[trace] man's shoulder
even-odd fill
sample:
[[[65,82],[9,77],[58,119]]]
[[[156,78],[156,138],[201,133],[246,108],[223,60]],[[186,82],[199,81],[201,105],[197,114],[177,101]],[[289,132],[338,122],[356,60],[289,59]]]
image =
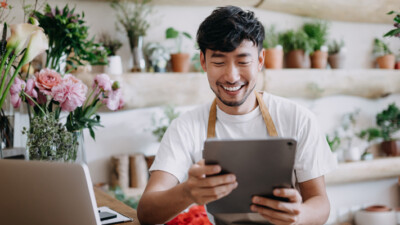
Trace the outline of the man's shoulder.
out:
[[[183,113],[176,119],[175,118],[176,123],[182,124],[186,124],[196,122],[200,122],[204,120],[207,120],[208,113],[211,105],[211,103],[205,103],[207,104],[203,104],[196,106],[193,108]]]
[[[304,106],[290,99],[283,97],[264,92],[263,97],[264,101],[269,109],[270,110],[279,112],[280,115],[284,115],[291,116],[296,115],[304,118],[315,117],[314,113]]]

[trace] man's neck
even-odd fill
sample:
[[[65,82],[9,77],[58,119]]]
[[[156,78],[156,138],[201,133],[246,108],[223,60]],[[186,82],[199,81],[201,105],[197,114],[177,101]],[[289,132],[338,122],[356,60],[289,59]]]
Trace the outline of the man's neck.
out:
[[[250,112],[256,108],[257,106],[256,96],[254,92],[252,92],[243,104],[239,106],[228,106],[223,103],[217,98],[217,104],[220,109],[226,113],[232,115],[241,115],[246,114]]]

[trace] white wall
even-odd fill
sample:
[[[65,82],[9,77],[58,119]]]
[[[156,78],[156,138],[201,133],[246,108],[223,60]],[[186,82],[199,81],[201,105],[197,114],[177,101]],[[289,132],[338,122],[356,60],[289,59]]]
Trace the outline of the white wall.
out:
[[[339,22],[331,21],[330,37],[335,38],[343,38],[346,44],[348,51],[348,55],[346,65],[347,68],[369,68],[374,67],[373,63],[373,59],[371,55],[373,39],[377,36],[381,38],[383,34],[393,28],[392,24],[351,23],[349,22]],[[155,6],[155,11],[150,20],[152,25],[144,41],[147,42],[165,42],[169,46],[174,45],[168,41],[165,41],[165,31],[168,27],[172,26],[179,30],[188,31],[194,38],[199,25],[212,11],[216,7],[184,6]],[[102,31],[106,31],[117,35],[124,43],[123,48],[117,53],[123,57],[123,63],[126,71],[131,67],[130,52],[128,43],[125,34],[116,32],[115,27],[115,13],[107,1],[92,2],[78,1],[61,1],[49,0],[48,2],[53,6],[57,5],[62,8],[67,2],[71,5],[76,5],[76,12],[85,11],[87,24],[91,27],[89,31],[92,36],[98,34]],[[256,15],[264,25],[276,24],[278,30],[284,30],[301,26],[303,22],[310,19],[297,16],[281,13],[251,8],[247,8],[255,11]],[[23,13],[18,4],[14,3],[15,7],[13,13],[15,17],[14,23],[23,21]],[[398,53],[400,48],[400,39],[390,38],[388,41],[393,51]],[[187,49],[191,49],[191,53],[195,53],[194,44],[188,41],[185,44]]]

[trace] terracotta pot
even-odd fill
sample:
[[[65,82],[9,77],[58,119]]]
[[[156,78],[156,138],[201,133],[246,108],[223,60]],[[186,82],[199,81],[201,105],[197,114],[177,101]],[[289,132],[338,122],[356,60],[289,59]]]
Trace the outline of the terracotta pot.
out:
[[[387,55],[381,56],[376,59],[376,61],[378,64],[379,68],[384,69],[394,69],[395,65],[395,56],[392,54]]]
[[[173,72],[189,72],[190,66],[190,55],[186,53],[177,53],[175,54],[171,54],[171,60],[172,68]]]
[[[328,53],[323,51],[317,50],[310,56],[311,60],[311,67],[314,68],[321,69],[325,69],[327,65]]]
[[[383,205],[373,205],[371,206],[370,206],[366,208],[365,207],[365,211],[372,212],[384,212],[391,211],[391,208],[388,207]]]
[[[400,69],[400,61],[398,61],[397,63],[396,61],[395,68],[396,69]]]
[[[400,154],[400,140],[392,140],[390,141],[385,141],[381,143],[381,147],[384,153],[388,156],[399,156]]]
[[[344,68],[345,59],[345,55],[343,54],[337,53],[328,56],[328,61],[332,69],[339,69]]]
[[[265,68],[270,69],[282,69],[283,65],[283,50],[281,49],[276,48],[272,48],[270,49],[266,49],[265,52],[265,59],[264,64]]]
[[[288,68],[309,68],[310,66],[310,62],[309,58],[304,52],[304,50],[294,50],[289,52],[286,54],[286,58],[285,60],[287,69]]]

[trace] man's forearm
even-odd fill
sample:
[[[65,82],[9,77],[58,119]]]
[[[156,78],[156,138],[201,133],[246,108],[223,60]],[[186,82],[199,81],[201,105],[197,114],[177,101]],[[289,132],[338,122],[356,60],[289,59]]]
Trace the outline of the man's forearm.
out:
[[[137,210],[139,220],[141,224],[162,224],[172,219],[194,202],[184,194],[184,182],[168,190],[160,191],[149,192],[143,195],[139,203],[138,212]]]
[[[324,224],[327,220],[329,216],[330,210],[330,204],[328,199],[327,196],[315,196],[310,198],[302,204],[300,224],[309,225],[320,225]]]

